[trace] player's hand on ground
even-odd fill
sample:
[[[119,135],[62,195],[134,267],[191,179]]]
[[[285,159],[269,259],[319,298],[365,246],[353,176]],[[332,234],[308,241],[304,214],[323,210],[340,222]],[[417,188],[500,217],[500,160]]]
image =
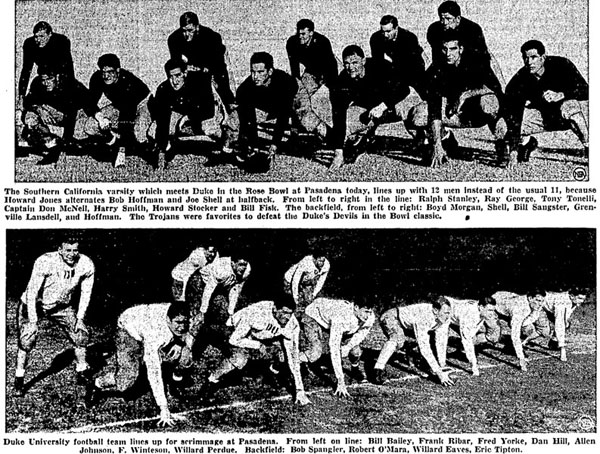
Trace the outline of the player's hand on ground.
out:
[[[160,427],[173,427],[177,423],[185,420],[185,417],[182,415],[175,415],[171,414],[169,410],[162,410],[157,425]]]
[[[349,394],[345,384],[338,384],[338,385],[334,393],[335,396],[345,398],[349,398],[350,396],[350,394]]]
[[[434,145],[430,168],[438,168],[442,165],[447,161],[447,157],[446,153],[441,144],[442,143]]]
[[[560,361],[565,362],[567,361],[566,349],[565,347],[561,347],[560,350]]]
[[[519,361],[519,363],[521,371],[526,372],[527,372],[527,359],[525,358],[521,358]]]
[[[479,366],[474,366],[472,369],[472,375],[475,376],[480,376],[480,371],[478,367]]]
[[[449,373],[441,371],[437,374],[437,375],[441,384],[444,386],[450,386],[454,385],[454,381],[450,378]]]
[[[301,391],[297,393],[295,403],[296,403],[303,406],[306,405],[311,404],[311,402],[307,396],[305,391]]]

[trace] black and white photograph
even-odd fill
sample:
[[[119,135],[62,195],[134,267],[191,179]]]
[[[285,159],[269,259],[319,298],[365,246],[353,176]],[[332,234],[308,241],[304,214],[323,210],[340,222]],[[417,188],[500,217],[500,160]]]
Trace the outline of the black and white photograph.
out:
[[[429,0],[405,2],[386,0],[271,0],[267,1],[203,0],[15,0],[14,84],[15,98],[14,181],[35,183],[114,182],[375,182],[434,181],[569,182],[589,180],[589,2],[585,0]]]
[[[571,228],[517,228],[429,229],[12,229],[6,230],[6,379],[5,430],[8,435],[21,433],[166,432],[216,434],[419,434],[595,434],[597,429],[596,229]]]

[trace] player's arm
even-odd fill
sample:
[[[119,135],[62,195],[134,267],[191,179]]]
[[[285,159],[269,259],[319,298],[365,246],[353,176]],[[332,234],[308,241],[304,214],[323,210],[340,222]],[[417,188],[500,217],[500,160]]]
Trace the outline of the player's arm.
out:
[[[291,75],[296,78],[300,78],[300,66],[299,61],[294,51],[294,42],[295,36],[287,40],[286,49],[290,66]]]
[[[330,264],[328,260],[326,260],[321,271],[321,273],[318,280],[316,285],[315,286],[313,294],[313,298],[317,296],[323,287],[327,278],[330,268]]]
[[[441,384],[445,386],[452,385],[453,383],[447,373],[443,372],[431,349],[429,335],[427,327],[420,325],[422,324],[417,323],[414,330],[419,350],[433,372],[439,379]]]
[[[292,291],[292,295],[295,302],[297,305],[299,302],[299,289],[302,278],[305,272],[305,268],[302,261],[296,268],[292,278],[291,287]]]
[[[35,262],[25,295],[25,302],[27,306],[28,316],[29,323],[36,324],[38,320],[37,311],[37,299],[41,288],[45,280],[47,273],[45,263],[43,258],[38,258]]]
[[[527,371],[526,359],[524,355],[523,348],[521,340],[521,334],[524,320],[527,318],[527,315],[519,313],[513,315],[511,319],[511,340],[522,371]]]
[[[435,336],[436,348],[440,367],[443,368],[446,366],[447,348],[449,332],[450,320],[446,323],[445,323],[435,330]]]
[[[253,339],[249,337],[252,327],[248,320],[242,318],[235,328],[234,331],[230,337],[229,342],[231,345],[242,348],[246,348],[255,350],[259,350],[263,345],[260,341]]]
[[[483,322],[479,320],[479,317],[465,317],[465,319],[460,321],[460,330],[461,342],[466,356],[472,368],[473,375],[478,376],[479,372],[477,361],[475,353],[475,348],[474,344],[476,335],[479,329],[483,324]]]
[[[566,352],[566,336],[567,314],[567,309],[566,305],[561,303],[557,303],[554,307],[555,325],[555,331],[559,349],[560,349],[560,361],[567,361]]]
[[[332,364],[337,382],[337,387],[334,394],[343,397],[349,397],[349,395],[345,383],[342,366],[341,353],[341,344],[343,333],[343,324],[341,321],[334,318],[331,323],[329,342],[330,354]]]
[[[287,324],[293,323],[294,325],[291,339],[284,338],[283,343],[289,368],[293,378],[296,392],[296,403],[303,405],[311,403],[305,392],[300,370],[299,349],[299,335],[300,331],[298,322],[294,315]]]
[[[229,291],[229,296],[228,313],[230,317],[233,315],[236,309],[239,298],[245,282],[244,280],[240,282],[232,286],[232,287]]]
[[[430,129],[431,131],[434,149],[431,163],[431,167],[435,168],[441,165],[446,157],[446,153],[442,145],[442,123],[441,119],[435,119],[430,122]]]
[[[20,98],[23,98],[26,94],[26,93],[34,63],[31,50],[28,45],[28,41],[26,40],[23,46],[23,63],[21,73],[19,80],[18,93]]]
[[[148,382],[149,382],[154,399],[160,410],[160,414],[158,424],[160,426],[173,426],[178,419],[183,419],[180,417],[174,417],[170,412],[167,399],[162,375],[161,362],[160,356],[157,348],[153,345],[144,345],[144,361],[146,366]]]
[[[80,299],[77,314],[78,323],[83,323],[88,309],[91,297],[94,282],[95,274],[95,270],[93,264],[91,264],[91,268],[87,274],[83,277],[80,284],[81,288],[80,295]]]
[[[204,315],[208,310],[209,306],[212,296],[218,285],[219,281],[212,270],[208,270],[208,272],[204,273],[203,272],[206,268],[200,272],[203,274],[203,280],[205,284],[204,289],[202,295],[199,311]]]

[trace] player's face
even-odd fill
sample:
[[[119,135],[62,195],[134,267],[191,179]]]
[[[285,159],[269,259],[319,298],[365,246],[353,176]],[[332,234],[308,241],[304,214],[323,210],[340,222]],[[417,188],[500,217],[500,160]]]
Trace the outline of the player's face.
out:
[[[440,19],[440,23],[441,23],[444,30],[453,30],[457,28],[459,24],[460,20],[460,16],[453,16],[449,13],[446,12],[439,15]]]
[[[540,56],[537,49],[529,49],[523,53],[523,58],[524,64],[531,74],[537,74],[543,71],[545,60],[545,54]]]
[[[355,79],[363,77],[365,72],[365,59],[357,55],[348,55],[343,61],[344,70],[346,71],[350,78]]]
[[[251,76],[253,83],[257,86],[263,86],[268,85],[273,72],[273,68],[267,69],[265,63],[255,63],[251,65]]]
[[[233,263],[232,266],[233,270],[235,274],[238,279],[242,279],[246,271],[249,263],[244,260],[240,260],[238,261]]]
[[[489,320],[495,318],[496,314],[495,309],[495,305],[491,304],[487,304],[483,306],[479,305],[479,310],[481,318],[485,320]]]
[[[174,90],[180,90],[184,86],[186,77],[188,73],[180,68],[175,68],[170,70],[168,78],[170,83]]]
[[[445,304],[437,311],[434,310],[434,314],[438,323],[444,323],[448,321],[451,316],[451,309],[450,305],[446,304]]]
[[[101,69],[102,78],[103,82],[107,85],[111,85],[117,82],[119,75],[119,68],[115,68],[107,66],[106,66]]]
[[[291,308],[283,307],[284,308],[274,310],[273,313],[274,318],[276,319],[280,326],[285,327],[291,318],[294,312]]]
[[[80,255],[78,247],[79,247],[78,243],[68,244],[70,243],[63,243],[59,249],[59,254],[63,260],[67,265],[72,266],[78,261]]]
[[[194,37],[198,29],[198,25],[189,24],[181,28],[184,37],[186,41],[191,42]]]
[[[297,35],[299,39],[300,44],[303,45],[308,45],[308,44],[311,40],[314,33],[314,31],[311,31],[307,28],[303,28],[305,29],[297,30]]]
[[[459,43],[458,41],[449,41],[443,43],[442,48],[443,53],[446,59],[446,63],[450,65],[457,65],[460,63],[460,59],[463,51],[463,47]]]
[[[318,256],[320,257],[314,257],[314,261],[315,265],[319,270],[322,269],[325,263],[326,258],[322,256]]]
[[[574,305],[582,305],[586,298],[587,297],[583,294],[578,294],[574,295],[570,295],[571,300]]]
[[[207,263],[209,263],[213,262],[216,257],[217,253],[217,249],[211,246],[206,249],[205,254],[206,259]]]
[[[188,332],[189,326],[189,318],[184,315],[178,315],[173,318],[168,320],[168,324],[169,328],[174,335],[178,337],[182,337]]]
[[[386,40],[395,40],[398,34],[398,28],[393,26],[393,24],[389,23],[390,24],[381,25],[381,32]]]
[[[373,309],[366,307],[361,307],[355,304],[354,308],[354,312],[355,316],[359,319],[359,321],[363,323],[367,321],[373,314]]]
[[[57,84],[57,79],[56,75],[49,75],[45,74],[41,76],[41,78],[42,84],[46,90],[46,91],[51,92],[56,88]]]
[[[34,40],[36,44],[39,48],[43,48],[44,47],[48,44],[51,34],[52,33],[49,33],[45,30],[40,30],[34,34]]]
[[[542,305],[544,301],[544,296],[540,294],[538,294],[530,298],[528,295],[528,299],[529,305],[531,310],[535,310],[539,309]]]

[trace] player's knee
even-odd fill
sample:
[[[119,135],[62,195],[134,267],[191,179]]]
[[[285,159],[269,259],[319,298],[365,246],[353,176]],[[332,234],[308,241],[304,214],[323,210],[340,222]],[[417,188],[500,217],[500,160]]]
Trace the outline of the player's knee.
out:
[[[426,102],[424,102],[419,104],[412,109],[409,114],[408,119],[409,124],[417,128],[426,128],[428,124],[428,107]]]
[[[481,97],[480,104],[481,109],[484,114],[495,118],[498,114],[500,105],[498,99],[495,95],[489,94],[490,95],[485,95]]]
[[[38,115],[33,112],[26,112],[25,116],[24,117],[24,123],[27,127],[32,128],[38,125],[40,120],[38,116]]]
[[[352,348],[349,352],[348,357],[350,362],[353,363],[357,363],[360,359],[362,355],[362,348],[359,346],[357,346]]]
[[[116,390],[120,392],[124,392],[128,390],[133,387],[138,378],[137,370],[135,374],[133,373],[122,373],[119,371],[115,378],[115,386]],[[107,382],[111,382],[108,379]]]
[[[322,347],[317,345],[318,346],[314,346],[311,348],[305,353],[307,358],[308,358],[309,362],[315,362],[321,357],[323,352],[323,348]]]
[[[234,353],[233,354],[229,359],[228,359],[231,364],[237,369],[239,370],[244,368],[248,361],[248,356],[245,352],[239,351]]]
[[[91,117],[89,117],[85,123],[84,126],[84,133],[90,136],[96,135],[100,132],[100,127],[98,122],[95,118]]]
[[[560,110],[562,118],[569,120],[573,116],[581,112],[581,108],[578,101],[574,100],[564,100],[560,106]]]
[[[25,352],[29,352],[34,348],[36,341],[35,337],[21,337],[19,340],[19,348]]]

